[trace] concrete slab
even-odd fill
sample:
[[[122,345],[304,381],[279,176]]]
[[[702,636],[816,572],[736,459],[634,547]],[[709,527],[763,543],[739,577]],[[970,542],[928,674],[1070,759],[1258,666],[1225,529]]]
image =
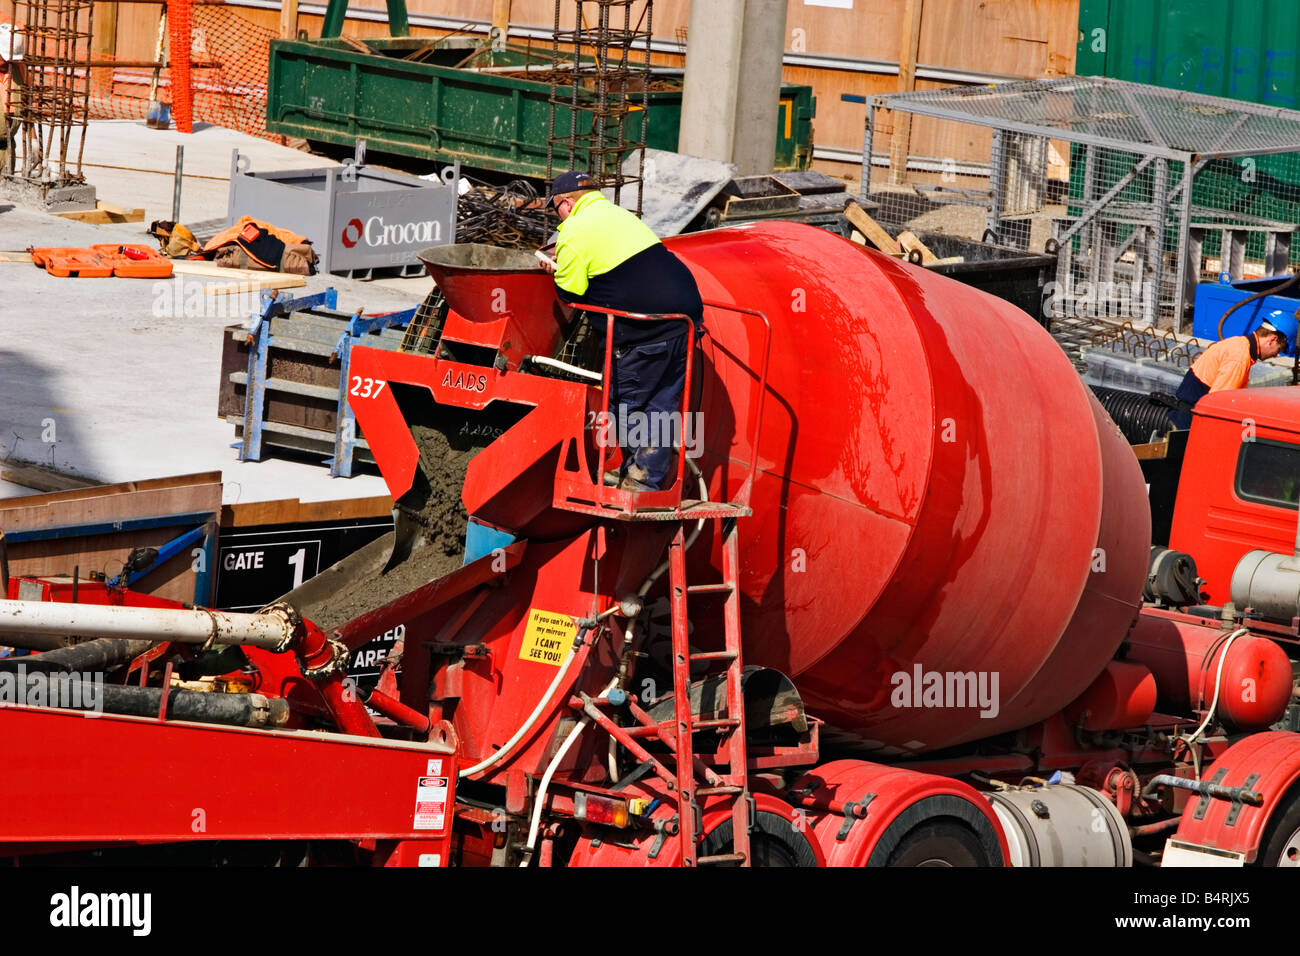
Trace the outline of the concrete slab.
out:
[[[83,164],[84,177],[97,188],[99,200],[117,205],[146,208],[146,220],[171,218],[176,146],[184,146],[184,175],[182,187],[181,222],[196,222],[226,216],[231,152],[236,149],[250,157],[253,170],[295,169],[339,165],[335,161],[238,132],[200,123],[193,134],[149,129],[143,120],[107,120],[88,123]],[[78,146],[75,135],[71,140],[70,152]]]
[[[190,295],[196,284],[187,278],[176,296],[175,280],[54,278],[29,263],[0,263],[0,329],[0,458],[37,462],[108,483],[221,469],[227,503],[297,497],[307,501],[382,495],[387,490],[377,474],[332,480],[324,467],[284,459],[242,464],[235,458],[233,427],[216,417],[222,328],[246,317],[237,297]],[[98,226],[68,220],[0,201],[0,250],[141,240],[142,224]],[[413,307],[431,286],[430,279],[406,280],[406,289],[317,275],[291,294],[308,294],[335,286],[342,306],[376,312]],[[190,300],[206,304],[206,313],[185,315]],[[120,195],[118,202],[139,205],[133,195]],[[11,495],[22,490],[0,486],[0,495]]]

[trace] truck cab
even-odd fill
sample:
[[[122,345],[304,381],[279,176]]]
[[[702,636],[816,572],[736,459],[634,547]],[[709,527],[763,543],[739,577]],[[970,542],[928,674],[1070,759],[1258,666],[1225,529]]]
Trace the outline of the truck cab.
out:
[[[1244,555],[1255,549],[1291,554],[1296,543],[1297,503],[1300,498],[1300,388],[1280,387],[1223,391],[1207,395],[1196,406],[1190,431],[1169,436],[1166,455],[1143,461],[1151,489],[1153,516],[1172,508],[1167,545],[1194,557],[1208,603],[1217,604],[1228,601],[1233,568]]]

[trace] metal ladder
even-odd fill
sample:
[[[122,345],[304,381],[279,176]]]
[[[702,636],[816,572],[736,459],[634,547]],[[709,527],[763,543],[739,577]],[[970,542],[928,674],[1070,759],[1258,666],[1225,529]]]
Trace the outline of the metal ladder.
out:
[[[716,515],[709,520],[717,521],[722,537],[722,581],[718,583],[689,585],[686,579],[685,554],[685,522],[679,524],[670,546],[669,558],[675,731],[670,742],[675,754],[682,865],[688,867],[723,864],[751,865],[750,830],[753,821],[751,798],[747,783],[748,764],[743,696],[741,683],[742,661],[738,578],[739,561],[737,515]],[[724,649],[691,654],[688,630],[688,597],[697,594],[724,594]],[[703,826],[699,798],[725,795],[730,798],[733,840],[732,852],[698,856],[697,842]],[[697,661],[724,665],[725,717],[696,719],[690,697],[691,665]],[[713,754],[715,766],[727,765],[726,773],[708,773],[703,785],[696,786],[697,768],[692,735],[703,730],[718,731],[720,740]]]

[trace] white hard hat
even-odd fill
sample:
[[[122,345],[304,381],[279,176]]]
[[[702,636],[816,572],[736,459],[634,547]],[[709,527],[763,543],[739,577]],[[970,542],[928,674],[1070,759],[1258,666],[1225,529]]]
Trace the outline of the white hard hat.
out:
[[[22,34],[9,23],[0,23],[0,59],[9,62],[19,62],[23,60],[24,44]]]

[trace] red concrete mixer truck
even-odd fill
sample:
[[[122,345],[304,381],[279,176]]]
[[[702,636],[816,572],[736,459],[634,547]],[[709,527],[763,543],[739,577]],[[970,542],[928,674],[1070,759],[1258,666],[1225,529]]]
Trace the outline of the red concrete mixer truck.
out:
[[[664,491],[635,493],[608,486],[622,425],[608,407],[611,346],[582,361],[583,336],[628,316],[591,307],[578,329],[565,328],[549,276],[525,253],[475,246],[435,247],[423,256],[443,298],[400,352],[355,348],[343,372],[356,418],[395,500],[396,530],[254,615],[181,608],[123,591],[84,587],[76,604],[47,582],[14,580],[0,612],[0,641],[43,651],[0,667],[0,680],[20,666],[47,697],[0,709],[0,726],[21,772],[0,779],[0,856],[167,845],[177,853],[297,854],[309,861],[465,866],[966,865],[1295,864],[1300,857],[1300,735],[1270,730],[1292,699],[1300,574],[1285,561],[1254,561],[1245,601],[1230,609],[1203,607],[1184,554],[1153,561],[1146,489],[1134,454],[1048,333],[1007,303],[805,225],[777,222],[679,236],[668,243],[698,279],[707,330],[691,357],[680,415],[675,479]],[[400,625],[404,634],[373,687],[357,687],[342,670],[350,651]],[[96,720],[54,692],[105,676]],[[100,782],[92,804],[76,792],[88,773]]]

